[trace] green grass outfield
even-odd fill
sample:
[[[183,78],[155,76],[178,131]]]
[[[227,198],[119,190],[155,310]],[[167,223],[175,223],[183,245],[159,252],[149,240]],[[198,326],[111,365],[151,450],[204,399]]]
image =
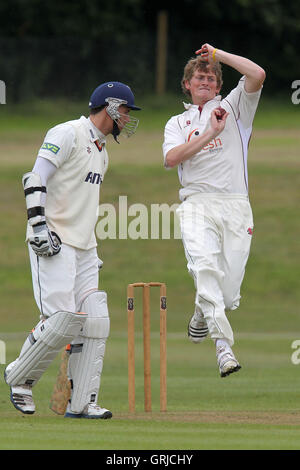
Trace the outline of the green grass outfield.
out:
[[[229,315],[235,335],[235,351],[242,365],[240,373],[221,379],[218,374],[213,343],[208,339],[201,345],[190,344],[186,336],[187,323],[193,309],[194,289],[192,280],[188,274],[181,241],[177,239],[165,240],[99,240],[99,256],[105,261],[101,276],[101,288],[107,291],[111,318],[111,335],[108,342],[102,379],[100,403],[113,411],[113,420],[67,420],[50,412],[49,402],[59,363],[59,357],[55,360],[34,390],[37,412],[32,416],[25,416],[14,409],[9,400],[9,389],[1,378],[0,385],[0,449],[97,449],[113,450],[270,449],[291,450],[300,448],[300,366],[292,363],[293,341],[300,340],[299,237],[299,186],[300,108],[288,102],[284,105],[262,99],[255,121],[249,156],[250,195],[255,224],[252,248],[242,289],[241,307]],[[31,168],[45,133],[50,126],[86,113],[85,106],[41,102],[25,106],[0,106],[1,257],[0,278],[0,339],[6,344],[6,363],[15,359],[28,332],[37,322],[39,313],[33,299],[29,263],[24,239],[26,222],[24,198],[21,183],[22,174]],[[176,171],[163,170],[161,148],[164,124],[172,114],[181,112],[180,98],[167,97],[161,103],[156,99],[138,100],[145,108],[139,115],[141,122],[136,135],[118,145],[109,137],[110,166],[101,190],[101,203],[113,203],[118,210],[119,195],[127,195],[129,205],[135,204],[178,203],[178,180]],[[152,413],[143,413],[143,391],[141,297],[138,292],[136,304],[137,408],[135,416],[128,413],[127,396],[127,335],[126,288],[128,283],[137,281],[161,281],[167,283],[168,305],[168,412],[159,413],[159,347],[158,292],[152,292]],[[5,365],[0,364],[1,376]]]

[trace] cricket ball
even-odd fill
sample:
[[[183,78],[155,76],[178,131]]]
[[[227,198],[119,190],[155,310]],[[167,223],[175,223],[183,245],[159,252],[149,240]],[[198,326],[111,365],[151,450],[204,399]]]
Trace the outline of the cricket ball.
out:
[[[221,120],[223,116],[226,112],[226,110],[221,107],[217,107],[219,108],[215,108],[219,111],[219,114],[217,116],[217,120]]]

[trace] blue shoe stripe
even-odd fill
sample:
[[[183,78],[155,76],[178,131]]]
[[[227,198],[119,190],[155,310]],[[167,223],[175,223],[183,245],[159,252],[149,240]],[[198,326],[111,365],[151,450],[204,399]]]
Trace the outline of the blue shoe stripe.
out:
[[[80,418],[84,417],[84,415],[79,413],[80,414],[74,413],[66,412],[64,416],[64,417],[71,418]]]

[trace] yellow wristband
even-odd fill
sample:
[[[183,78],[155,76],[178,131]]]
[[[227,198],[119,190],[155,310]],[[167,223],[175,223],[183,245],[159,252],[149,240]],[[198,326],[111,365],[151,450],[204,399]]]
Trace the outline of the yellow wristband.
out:
[[[213,51],[212,56],[213,61],[217,61],[216,60],[215,56],[217,49],[216,47]]]

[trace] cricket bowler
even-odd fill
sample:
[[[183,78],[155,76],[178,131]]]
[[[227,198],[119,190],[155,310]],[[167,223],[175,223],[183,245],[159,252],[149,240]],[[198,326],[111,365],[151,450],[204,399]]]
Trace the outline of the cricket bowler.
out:
[[[196,52],[197,56],[187,62],[181,83],[183,92],[191,99],[192,104],[184,104],[185,110],[182,114],[171,117],[165,127],[163,149],[165,168],[178,167],[178,173],[181,186],[179,193],[181,203],[177,211],[179,217],[183,244],[189,273],[193,276],[196,291],[194,312],[188,324],[188,337],[194,343],[201,343],[209,333],[216,346],[217,362],[221,378],[238,371],[241,367],[232,350],[234,338],[232,329],[225,312],[238,308],[241,296],[240,291],[249,254],[253,228],[253,218],[248,193],[247,154],[252,130],[252,125],[265,77],[265,71],[249,59],[226,52],[206,43]],[[219,95],[222,85],[222,64],[231,67],[242,75],[236,87],[224,99]]]
[[[69,343],[71,347],[68,365],[68,375],[71,385],[71,394],[65,414],[66,418],[84,418],[105,419],[113,417],[111,411],[97,404],[106,343],[109,334],[110,324],[106,292],[99,290],[98,258],[95,231],[101,186],[108,166],[108,156],[106,148],[106,137],[111,133],[116,140],[121,132],[129,137],[136,131],[138,120],[129,114],[131,110],[141,110],[134,104],[134,96],[129,86],[119,82],[108,82],[100,85],[92,93],[89,104],[90,115],[58,125],[49,130],[40,149],[32,171],[24,174],[22,181],[24,189],[28,220],[27,237],[35,301],[40,311],[40,321],[28,336],[17,359],[8,365],[5,371],[5,379],[11,390],[11,402],[21,413],[34,414],[35,408],[32,393],[33,388],[61,349]]]

